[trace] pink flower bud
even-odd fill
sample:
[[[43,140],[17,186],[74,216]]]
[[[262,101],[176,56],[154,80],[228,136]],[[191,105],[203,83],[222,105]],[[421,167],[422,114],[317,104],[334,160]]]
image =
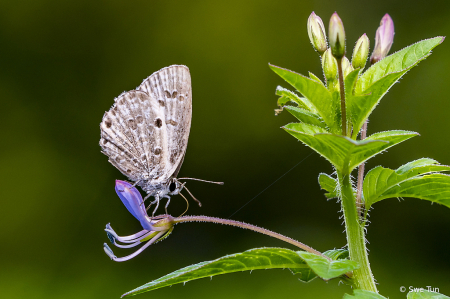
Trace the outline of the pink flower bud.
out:
[[[381,21],[380,25],[376,31],[375,44],[374,50],[371,56],[371,63],[373,64],[377,62],[386,57],[393,43],[394,33],[394,24],[392,18],[387,14],[385,14]]]

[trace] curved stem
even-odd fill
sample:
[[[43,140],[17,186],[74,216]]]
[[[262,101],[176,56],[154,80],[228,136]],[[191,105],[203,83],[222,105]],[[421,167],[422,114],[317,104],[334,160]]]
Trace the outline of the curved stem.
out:
[[[280,234],[260,227],[245,223],[233,220],[204,216],[184,216],[182,217],[174,218],[172,223],[193,222],[209,222],[228,225],[242,228],[247,229],[267,235],[273,237],[291,244],[311,253],[324,257],[329,260],[332,260],[318,251],[300,242],[286,236]]]

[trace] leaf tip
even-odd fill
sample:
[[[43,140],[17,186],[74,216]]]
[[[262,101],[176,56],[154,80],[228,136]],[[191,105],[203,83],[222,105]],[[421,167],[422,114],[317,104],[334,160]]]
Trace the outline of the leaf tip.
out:
[[[437,36],[441,38],[441,40],[439,44],[442,44],[446,37],[444,36]]]
[[[279,68],[279,67],[273,64],[269,63],[268,62],[269,67],[273,70],[277,68]]]

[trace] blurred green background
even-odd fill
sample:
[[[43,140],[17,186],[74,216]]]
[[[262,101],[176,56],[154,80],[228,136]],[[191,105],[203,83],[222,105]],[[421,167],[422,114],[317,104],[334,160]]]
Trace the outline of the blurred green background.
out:
[[[321,251],[344,246],[346,242],[339,205],[334,201],[327,202],[317,183],[317,174],[334,172],[327,162],[279,128],[295,119],[286,112],[274,117],[276,85],[289,86],[268,69],[268,62],[306,74],[309,70],[321,76],[319,58],[310,45],[306,29],[307,18],[313,10],[327,23],[331,14],[336,10],[344,22],[350,51],[360,34],[367,33],[373,46],[375,31],[386,11],[394,19],[396,35],[392,51],[396,51],[416,41],[450,33],[450,1],[371,1],[235,1],[184,1],[0,0],[0,56],[1,128],[0,249],[0,291],[2,298],[117,298],[123,293],[172,271],[191,264],[261,246],[292,246],[259,234],[214,224],[185,224],[177,226],[170,238],[149,248],[135,259],[122,263],[111,262],[101,247],[107,240],[103,227],[109,222],[123,236],[140,230],[139,224],[127,211],[114,192],[114,179],[125,179],[100,152],[99,142],[101,117],[121,92],[135,88],[151,73],[171,64],[186,64],[190,69],[193,85],[193,119],[187,154],[180,175],[226,182],[224,186],[189,181],[189,188],[203,203],[202,209],[192,203],[189,213],[227,218],[299,162],[304,161],[235,214],[232,218],[265,227],[299,240]],[[368,234],[371,265],[381,293],[392,298],[405,298],[399,287],[438,287],[442,293],[450,295],[450,209],[415,199],[389,199],[375,205],[371,213]],[[371,160],[367,168],[379,165],[394,168],[417,158],[429,157],[450,165],[449,112],[450,108],[448,74],[450,67],[449,42],[445,41],[429,58],[407,74],[382,101],[370,119],[369,133],[391,129],[414,130],[421,135]],[[286,269],[239,273],[191,282],[142,294],[140,298],[340,298],[351,289],[335,281],[302,283]],[[183,198],[173,197],[169,212],[176,216],[186,208]],[[114,249],[117,256],[124,256],[132,251]]]

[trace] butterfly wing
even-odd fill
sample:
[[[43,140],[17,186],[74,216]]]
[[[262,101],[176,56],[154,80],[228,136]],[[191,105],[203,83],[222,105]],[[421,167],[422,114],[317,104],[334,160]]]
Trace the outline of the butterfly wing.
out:
[[[165,181],[171,177],[177,175],[183,161],[187,146],[191,123],[192,115],[192,100],[191,79],[189,70],[186,66],[180,65],[172,65],[156,72],[146,79],[137,89],[137,91],[142,91],[148,94],[152,99],[156,99],[160,108],[163,112],[162,119],[161,128],[164,132],[163,143],[161,157],[161,165],[164,165],[164,172],[158,181]]]
[[[122,93],[119,97],[115,99],[115,103],[111,109],[104,114],[102,121],[100,125],[101,131],[101,137],[100,144],[102,148],[102,152],[108,156],[110,162],[132,181],[137,181],[142,179],[146,180],[162,176],[165,166],[161,154],[167,147],[163,141],[168,139],[165,130],[160,128],[160,124],[164,118],[164,111],[160,108],[157,100],[152,98],[147,93],[140,91],[134,90]]]

